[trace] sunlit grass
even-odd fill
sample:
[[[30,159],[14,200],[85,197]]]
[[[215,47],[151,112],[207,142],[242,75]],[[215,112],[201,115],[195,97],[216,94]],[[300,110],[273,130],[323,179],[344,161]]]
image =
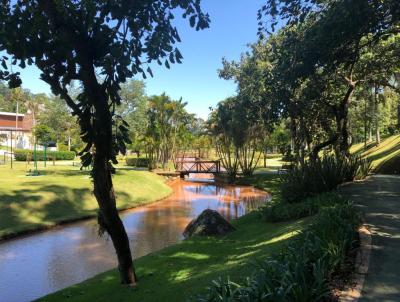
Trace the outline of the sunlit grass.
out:
[[[356,144],[352,146],[351,151],[353,153],[361,154],[362,157],[369,158],[372,162],[372,169],[379,173],[380,168],[386,161],[390,160],[395,157],[400,156],[400,135],[394,135],[382,140],[379,145],[375,145],[375,142],[372,142],[367,145],[367,148],[364,148],[364,143]]]
[[[232,281],[241,281],[252,273],[258,263],[270,255],[279,251],[283,245],[293,239],[308,223],[308,219],[282,223],[266,223],[255,211],[232,222],[237,231],[235,231],[223,237],[215,238],[196,237],[135,260],[139,281],[138,286],[134,289],[120,285],[118,273],[115,269],[99,275],[84,282],[38,300],[42,301],[110,301],[112,296],[112,301],[144,301],[148,302],[169,301],[185,301],[206,290],[212,280],[229,275]],[[274,198],[279,198],[279,176],[269,174],[260,174],[251,178],[241,179],[242,183],[256,185],[273,193]]]
[[[43,163],[39,163],[40,176],[26,176],[27,170],[32,169],[32,165],[28,166],[24,163],[16,162],[11,170],[9,164],[0,166],[0,237],[20,232],[53,225],[59,222],[84,217],[95,216],[98,206],[92,192],[92,185],[88,171],[82,171],[77,167],[73,167],[71,162],[57,162],[55,167],[50,162],[45,169]],[[155,201],[167,196],[172,192],[171,188],[164,183],[164,179],[152,173],[143,171],[117,170],[117,175],[114,176],[114,181],[118,208],[123,209],[133,207]]]
[[[240,281],[253,272],[257,263],[277,251],[307,224],[307,220],[286,223],[272,224],[265,223],[255,212],[241,218],[233,223],[237,230],[222,238],[193,238],[139,259],[135,262],[137,269],[139,280],[137,288],[133,289],[119,284],[118,270],[113,270],[99,275],[82,283],[71,287],[39,300],[40,301],[110,301],[112,296],[112,301],[144,301],[148,302],[171,301],[185,301],[189,298],[203,292],[213,279],[229,275],[232,281]]]

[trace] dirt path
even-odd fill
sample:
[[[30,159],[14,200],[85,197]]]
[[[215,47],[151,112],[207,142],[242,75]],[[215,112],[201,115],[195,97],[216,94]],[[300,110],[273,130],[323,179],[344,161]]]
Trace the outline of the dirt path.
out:
[[[341,192],[352,200],[365,214],[365,222],[372,234],[372,251],[370,261],[369,271],[366,277],[363,291],[359,302],[376,301],[382,302],[391,301],[400,301],[400,177],[388,175],[375,175],[365,181],[348,185],[341,188]]]

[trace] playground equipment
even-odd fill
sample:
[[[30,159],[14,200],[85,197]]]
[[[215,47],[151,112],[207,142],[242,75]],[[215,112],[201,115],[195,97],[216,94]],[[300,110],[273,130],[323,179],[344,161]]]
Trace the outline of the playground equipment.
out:
[[[39,170],[38,172],[37,153],[37,144],[36,141],[34,145],[33,158],[33,162],[34,166],[33,171],[31,170],[28,171],[27,176],[36,176],[40,175]],[[47,167],[47,148],[50,147],[55,147],[57,143],[53,142],[50,141],[45,143],[41,145],[44,147],[44,167]],[[27,165],[29,164],[30,158],[29,160],[27,156]],[[54,164],[54,157],[53,159],[53,166]]]

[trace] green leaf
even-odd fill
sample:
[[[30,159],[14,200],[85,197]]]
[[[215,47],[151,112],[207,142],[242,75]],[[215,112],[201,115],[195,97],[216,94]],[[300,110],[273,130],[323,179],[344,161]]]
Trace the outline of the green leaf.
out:
[[[191,28],[192,27],[196,26],[195,25],[196,19],[196,15],[192,15],[189,20]]]

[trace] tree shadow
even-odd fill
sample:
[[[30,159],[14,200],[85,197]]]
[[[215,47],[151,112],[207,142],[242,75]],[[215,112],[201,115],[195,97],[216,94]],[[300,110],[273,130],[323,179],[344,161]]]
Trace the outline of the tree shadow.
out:
[[[0,237],[8,237],[14,234],[43,229],[53,225],[96,216],[97,210],[97,205],[94,198],[89,188],[71,188],[67,186],[57,185],[46,185],[38,186],[37,183],[31,182],[35,185],[35,189],[22,189],[14,190],[6,194],[0,194]],[[116,193],[119,198],[127,200],[131,197],[125,192],[118,191]],[[46,198],[42,197],[46,194]]]
[[[113,296],[116,301],[186,301],[205,291],[212,281],[221,277],[225,279],[229,276],[232,281],[243,282],[245,278],[250,276],[257,268],[257,264],[272,254],[278,252],[290,239],[287,232],[294,232],[300,229],[304,223],[303,221],[287,224],[268,224],[262,221],[248,224],[239,220],[237,230],[223,237],[195,237],[146,256],[135,260],[139,281],[138,287],[134,290],[121,286],[118,282],[118,274],[116,270],[99,275],[87,282],[69,288],[58,293],[54,296],[54,301],[67,294],[72,300],[85,300],[107,301],[107,297]],[[46,301],[53,301],[52,297],[46,297]],[[254,220],[258,218],[254,215],[250,214]]]
[[[396,176],[373,176],[365,181],[357,183],[341,188],[341,193],[346,196],[356,204],[364,214],[365,219],[365,223],[369,228],[372,234],[372,247],[369,270],[365,283],[362,301],[400,301],[400,277],[398,273],[400,269],[400,236],[400,178]]]

